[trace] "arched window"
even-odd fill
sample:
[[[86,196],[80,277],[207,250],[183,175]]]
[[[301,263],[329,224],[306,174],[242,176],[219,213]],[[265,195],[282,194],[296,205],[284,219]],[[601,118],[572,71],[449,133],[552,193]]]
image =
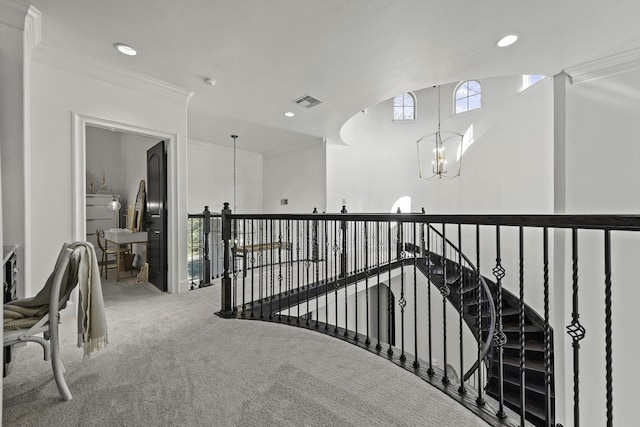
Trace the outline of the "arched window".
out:
[[[412,93],[408,92],[395,96],[393,102],[393,120],[415,120],[416,104],[415,98]]]
[[[481,106],[481,86],[479,82],[474,80],[469,80],[458,85],[455,92],[455,113],[460,113],[480,108]]]

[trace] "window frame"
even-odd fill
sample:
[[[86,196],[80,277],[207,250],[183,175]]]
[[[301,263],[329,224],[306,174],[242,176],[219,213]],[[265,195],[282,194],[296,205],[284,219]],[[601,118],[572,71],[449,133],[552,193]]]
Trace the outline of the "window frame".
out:
[[[481,109],[483,105],[483,96],[482,85],[479,80],[470,79],[459,82],[455,88],[453,92],[453,115],[461,114],[476,110]],[[470,95],[467,87],[467,95],[458,99],[458,93],[461,88],[466,84],[470,83],[473,82],[477,83],[479,87],[479,92]],[[473,108],[469,108],[469,99],[476,96],[477,96],[479,100],[479,106]],[[466,109],[462,111],[458,111],[458,100],[462,100],[466,98]]]
[[[410,91],[406,91],[408,92],[403,92],[397,95],[392,98],[392,121],[398,123],[415,121],[417,117],[417,99],[414,93]],[[396,108],[395,101],[399,96],[403,96],[403,105],[398,107],[401,107],[403,112],[402,118],[396,119],[395,116],[395,112]],[[411,106],[404,105],[404,95],[409,95],[413,101],[413,105]],[[405,118],[405,110],[412,107],[413,111],[412,118]]]

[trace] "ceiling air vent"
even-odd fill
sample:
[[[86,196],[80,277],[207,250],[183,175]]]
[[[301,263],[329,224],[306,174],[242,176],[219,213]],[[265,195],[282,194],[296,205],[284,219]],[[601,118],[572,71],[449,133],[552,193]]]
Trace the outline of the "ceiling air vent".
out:
[[[307,94],[300,97],[294,100],[293,102],[301,106],[306,108],[310,108],[315,106],[321,103],[321,101]]]

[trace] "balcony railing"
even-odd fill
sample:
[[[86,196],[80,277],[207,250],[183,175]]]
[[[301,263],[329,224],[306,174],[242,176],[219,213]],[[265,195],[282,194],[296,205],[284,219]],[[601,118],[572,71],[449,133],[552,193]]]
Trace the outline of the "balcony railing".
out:
[[[603,215],[463,215],[381,214],[311,214],[290,215],[232,214],[226,203],[219,218],[221,245],[215,249],[221,266],[222,316],[262,320],[300,326],[335,336],[386,358],[425,379],[495,425],[555,425],[558,413],[572,425],[579,426],[582,412],[593,413],[594,408],[580,408],[581,343],[586,334],[583,319],[598,323],[598,313],[603,312],[602,336],[592,335],[590,345],[604,344],[604,360],[586,359],[590,376],[601,375],[605,393],[601,416],[608,426],[613,424],[612,262],[612,246],[618,251],[631,250],[639,243],[640,216]],[[562,399],[564,392],[556,388],[556,377],[573,383],[573,406]],[[563,325],[563,297],[565,293],[572,312],[568,326]],[[579,295],[588,295],[587,309],[579,307]],[[593,297],[595,286],[599,286],[605,299]],[[564,364],[565,341],[572,354]],[[636,267],[621,268],[621,277]],[[570,272],[565,291],[565,270]],[[579,262],[578,251],[586,261]],[[559,334],[566,329],[567,339]]]

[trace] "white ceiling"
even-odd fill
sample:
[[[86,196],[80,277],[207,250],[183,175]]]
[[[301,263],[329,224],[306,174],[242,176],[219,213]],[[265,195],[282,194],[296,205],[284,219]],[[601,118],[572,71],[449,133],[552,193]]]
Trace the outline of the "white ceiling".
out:
[[[265,152],[326,137],[338,141],[341,125],[357,112],[407,90],[413,90],[464,79],[517,74],[555,74],[573,65],[640,46],[639,0],[526,0],[211,0],[59,0],[31,0],[31,4],[41,11],[44,42],[94,60],[148,75],[195,92],[189,103],[188,124],[189,138],[231,146],[230,133],[239,134],[238,147],[252,151]],[[307,92],[324,103],[307,110],[290,102]],[[494,46],[500,36],[514,32],[522,37],[516,45],[501,50]],[[125,42],[140,50],[137,57],[125,57],[114,50],[113,43]],[[218,81],[214,88],[203,83],[206,76]],[[297,113],[293,119],[282,116],[285,110]]]

